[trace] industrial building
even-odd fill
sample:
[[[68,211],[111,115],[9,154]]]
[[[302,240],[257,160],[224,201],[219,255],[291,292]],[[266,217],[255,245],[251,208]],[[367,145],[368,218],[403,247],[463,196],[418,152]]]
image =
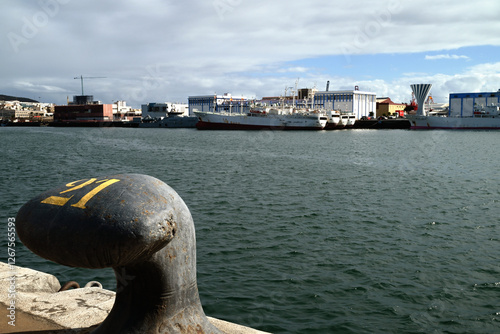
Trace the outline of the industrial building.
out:
[[[242,96],[238,97],[233,97],[230,93],[226,93],[222,95],[212,95],[192,96],[188,97],[189,111],[189,116],[194,116],[194,110],[204,112],[217,110],[218,111],[224,111],[231,112],[232,109],[236,112],[243,110],[249,106],[249,100],[245,97]]]
[[[54,121],[113,121],[113,104],[88,104],[86,105],[61,105],[55,106],[54,117]]]
[[[314,106],[328,110],[335,110],[344,113],[354,113],[357,120],[364,116],[374,116],[376,111],[376,94],[371,92],[360,91],[357,85],[354,90],[330,91],[319,91],[314,94]]]
[[[150,103],[141,105],[142,113],[142,118],[162,119],[170,115],[175,114],[173,115],[188,116],[189,114],[189,108],[187,104],[183,103],[177,103],[165,102],[163,103]]]
[[[75,95],[73,98],[73,102],[68,102],[68,105],[58,105],[54,107],[54,121],[113,121],[113,104],[103,104],[99,101],[94,101],[92,95]]]
[[[94,101],[92,95],[77,95],[73,97],[73,101],[68,103],[68,105],[59,105],[54,107],[54,121],[89,121],[110,122],[115,121],[115,122],[140,120],[141,115],[141,111],[127,106],[125,101],[117,101],[112,104],[104,104],[100,101]]]
[[[494,92],[463,93],[451,93],[449,96],[449,116],[461,117],[472,116],[474,111],[475,106],[479,107],[481,106],[496,105],[500,103],[500,90]]]

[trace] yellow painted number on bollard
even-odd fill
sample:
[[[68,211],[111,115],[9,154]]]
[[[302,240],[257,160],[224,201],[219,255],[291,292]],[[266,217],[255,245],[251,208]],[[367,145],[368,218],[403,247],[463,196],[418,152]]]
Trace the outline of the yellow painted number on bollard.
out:
[[[90,185],[94,183],[99,185],[94,188],[86,194],[76,203],[71,205],[73,207],[84,209],[86,208],[85,205],[88,201],[98,193],[107,187],[115,183],[121,181],[117,179],[102,180],[95,182],[98,179],[92,178],[87,181],[82,183],[78,185],[74,185],[83,180],[76,181],[66,184],[66,186],[71,188],[59,193],[62,194],[74,191]],[[55,205],[60,206],[64,206],[68,201],[72,199],[74,195],[70,197],[51,196],[41,201],[41,203]]]

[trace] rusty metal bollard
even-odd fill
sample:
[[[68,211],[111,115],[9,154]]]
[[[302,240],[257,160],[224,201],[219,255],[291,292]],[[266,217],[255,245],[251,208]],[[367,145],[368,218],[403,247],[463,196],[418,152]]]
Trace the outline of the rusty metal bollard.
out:
[[[16,225],[19,238],[31,251],[46,259],[71,267],[98,268],[113,267],[117,281],[117,290],[115,303],[108,317],[93,333],[221,333],[205,316],[200,302],[196,279],[196,252],[194,224],[188,208],[178,194],[164,182],[150,176],[135,174],[124,174],[76,181],[43,193],[23,205],[17,214]]]

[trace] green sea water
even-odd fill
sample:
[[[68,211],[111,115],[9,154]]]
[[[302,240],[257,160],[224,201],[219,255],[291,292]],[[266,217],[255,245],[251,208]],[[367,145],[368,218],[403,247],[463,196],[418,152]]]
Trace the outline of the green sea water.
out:
[[[75,180],[121,173],[140,173],[157,177],[174,188],[190,208],[196,226],[198,285],[205,313],[210,316],[275,333],[500,333],[500,202],[500,147],[497,143],[500,133],[483,131],[351,130],[309,132],[249,131],[199,131],[191,129],[55,128],[20,128],[2,127],[0,131],[1,152],[0,247],[3,262],[7,260],[7,222],[25,202],[43,191]],[[17,242],[16,264],[54,274],[61,282],[76,280],[82,285],[91,280],[100,280],[106,289],[115,289],[113,270],[88,270],[65,267],[40,258]]]

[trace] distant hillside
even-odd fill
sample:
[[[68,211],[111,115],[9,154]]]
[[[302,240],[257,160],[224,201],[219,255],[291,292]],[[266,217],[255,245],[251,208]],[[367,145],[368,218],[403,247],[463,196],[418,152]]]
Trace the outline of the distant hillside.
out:
[[[0,94],[0,101],[14,101],[16,100],[22,102],[39,102],[37,101],[32,99],[20,97],[11,96],[7,95],[4,95]]]

